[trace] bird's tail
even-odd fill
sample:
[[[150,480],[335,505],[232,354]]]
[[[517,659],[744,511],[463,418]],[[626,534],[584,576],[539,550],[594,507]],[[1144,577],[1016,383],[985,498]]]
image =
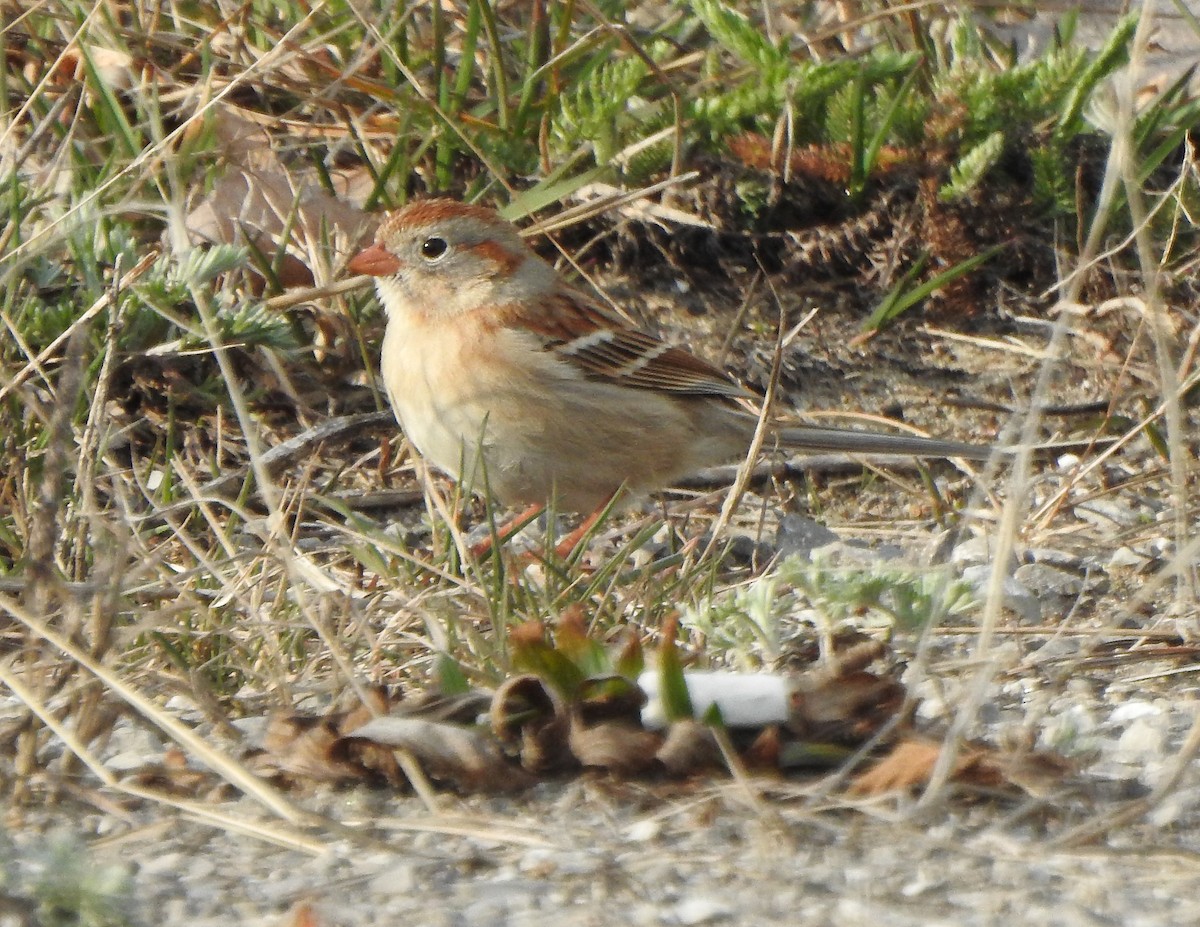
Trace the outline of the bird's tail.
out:
[[[956,457],[974,460],[987,460],[996,449],[992,447],[953,441],[898,434],[890,434],[823,427],[799,426],[780,429],[777,433],[780,443],[787,447],[801,450],[871,454],[884,454],[949,458]]]

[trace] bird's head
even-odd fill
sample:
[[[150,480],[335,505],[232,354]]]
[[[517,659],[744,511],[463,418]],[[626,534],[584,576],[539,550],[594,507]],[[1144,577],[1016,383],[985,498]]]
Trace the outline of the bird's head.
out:
[[[351,272],[374,276],[381,300],[389,315],[404,312],[447,318],[489,305],[535,300],[554,287],[555,273],[524,244],[516,228],[489,208],[465,204],[449,199],[416,200],[390,215],[380,227],[374,243],[353,257],[347,265]]]

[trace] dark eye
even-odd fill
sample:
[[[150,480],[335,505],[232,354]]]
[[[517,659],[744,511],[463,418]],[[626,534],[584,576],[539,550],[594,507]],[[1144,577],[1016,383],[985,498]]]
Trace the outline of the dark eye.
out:
[[[448,244],[445,239],[438,237],[430,237],[423,242],[421,246],[421,255],[428,260],[436,260],[445,254],[448,249]]]

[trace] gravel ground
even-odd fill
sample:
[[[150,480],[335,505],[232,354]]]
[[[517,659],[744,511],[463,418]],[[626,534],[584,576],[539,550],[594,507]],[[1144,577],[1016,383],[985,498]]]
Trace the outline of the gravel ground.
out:
[[[970,734],[994,744],[1032,744],[1072,757],[1079,771],[1022,794],[958,789],[928,809],[911,796],[852,801],[819,795],[817,780],[637,782],[590,773],[507,796],[439,795],[436,814],[415,798],[367,788],[311,789],[290,793],[296,804],[339,825],[293,829],[249,799],[226,800],[194,785],[201,807],[224,820],[211,822],[81,784],[56,806],[9,810],[6,891],[26,897],[40,870],[63,865],[49,850],[62,835],[87,842],[93,884],[125,884],[126,923],[201,926],[226,924],[349,927],[401,920],[411,925],[565,925],[642,924],[987,925],[1016,921],[1058,925],[1147,925],[1192,923],[1199,920],[1200,778],[1192,760],[1161,800],[1145,801],[1172,778],[1197,715],[1193,676],[1161,675],[1179,662],[1088,667],[1075,639],[1021,640],[995,650],[999,665]],[[920,699],[919,726],[945,730],[974,685],[969,645],[948,637],[934,642],[924,679],[905,678]],[[166,745],[138,724],[118,722],[103,757],[109,768],[136,770],[163,756]],[[229,754],[240,747],[197,721],[198,714],[176,699],[178,715]],[[1038,594],[1048,625],[1061,619],[1047,594]]]
[[[665,796],[656,790],[598,779],[543,785],[518,799],[443,799],[446,817],[431,818],[417,801],[355,792],[309,798],[305,805],[374,831],[377,847],[332,843],[319,852],[298,852],[164,815],[159,808],[137,812],[119,825],[92,813],[58,823],[78,832],[121,832],[93,843],[93,857],[130,867],[136,924],[267,925],[301,923],[288,911],[309,902],[320,924],[354,927],[396,921],[416,925],[535,925],[549,918],[561,925],[767,924],[777,922],[813,924],[976,925],[1016,922],[1061,925],[1194,923],[1200,916],[1200,901],[1193,889],[1200,870],[1197,828],[1130,827],[1104,846],[1054,850],[1037,827],[1020,823],[1025,816],[1041,821],[1045,809],[983,800],[933,810],[925,819],[890,800],[855,811],[805,811],[800,800],[769,799],[765,810],[754,810],[740,786],[729,784]],[[14,839],[19,852],[31,859],[40,839],[28,825]],[[259,813],[244,802],[221,806],[221,812],[251,822]],[[1193,825],[1196,783],[1178,797],[1190,805]],[[445,832],[458,828],[481,836],[461,837]],[[1060,800],[1055,815],[1070,816]]]

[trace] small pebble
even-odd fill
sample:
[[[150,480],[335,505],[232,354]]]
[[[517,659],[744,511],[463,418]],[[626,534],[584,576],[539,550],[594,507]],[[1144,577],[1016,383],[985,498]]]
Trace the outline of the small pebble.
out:
[[[726,903],[716,899],[701,896],[691,898],[679,903],[667,913],[667,919],[681,925],[696,925],[712,923],[730,918],[734,910]]]

